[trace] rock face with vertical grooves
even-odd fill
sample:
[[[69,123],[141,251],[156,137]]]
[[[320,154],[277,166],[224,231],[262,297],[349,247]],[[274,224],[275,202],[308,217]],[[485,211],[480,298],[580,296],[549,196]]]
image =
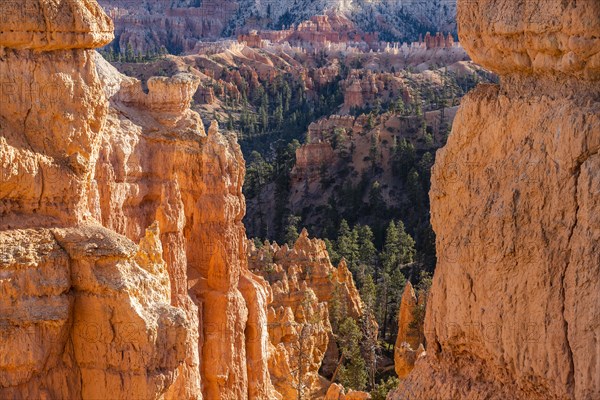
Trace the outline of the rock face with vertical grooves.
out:
[[[501,85],[482,85],[464,98],[446,147],[438,152],[432,178],[431,201],[432,224],[437,236],[438,263],[428,304],[425,328],[428,352],[390,399],[600,399],[600,307],[600,122],[600,3],[593,1],[566,1],[458,0],[458,22],[461,42],[475,61],[501,75]]]
[[[106,88],[111,105],[105,127],[106,134],[100,150],[100,161],[96,169],[98,207],[93,210],[96,217],[106,226],[128,237],[138,237],[143,226],[156,219],[161,227],[161,239],[171,282],[172,302],[198,320],[198,339],[196,344],[199,355],[198,369],[203,394],[208,398],[236,399],[240,398],[269,399],[272,389],[267,367],[268,335],[266,328],[266,306],[269,295],[268,284],[247,270],[245,232],[241,220],[245,212],[245,205],[241,189],[244,176],[244,161],[234,137],[221,135],[215,122],[206,133],[197,114],[188,109],[199,82],[192,75],[182,74],[170,78],[156,77],[148,81],[148,93],[144,93],[139,81],[121,75],[105,61],[98,57],[98,69]]]

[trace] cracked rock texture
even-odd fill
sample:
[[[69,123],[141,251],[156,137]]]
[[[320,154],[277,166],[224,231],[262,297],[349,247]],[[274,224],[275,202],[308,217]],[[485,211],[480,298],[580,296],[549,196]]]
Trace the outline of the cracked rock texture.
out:
[[[2,5],[3,16],[0,20],[0,42],[3,47],[22,49],[34,49],[41,51],[64,49],[86,49],[95,48],[105,45],[113,39],[113,22],[103,11],[95,0],[3,0]]]
[[[464,98],[446,147],[438,152],[432,176],[431,201],[432,224],[437,236],[438,263],[427,308],[425,327],[427,354],[389,399],[600,399],[600,162],[600,37],[600,3],[593,1],[458,1],[460,39],[473,59],[501,75],[501,85],[482,85]]]
[[[0,3],[0,81],[1,85],[0,138],[0,398],[23,399],[109,398],[114,399],[274,399],[268,368],[269,339],[266,324],[270,290],[266,282],[247,270],[245,232],[241,221],[246,209],[243,196],[244,161],[234,137],[221,135],[214,123],[206,133],[198,115],[188,109],[199,82],[190,75],[151,78],[145,93],[139,81],[121,75],[92,50],[112,40],[112,23],[93,0],[43,0],[20,2],[23,8],[14,8],[10,1]]]

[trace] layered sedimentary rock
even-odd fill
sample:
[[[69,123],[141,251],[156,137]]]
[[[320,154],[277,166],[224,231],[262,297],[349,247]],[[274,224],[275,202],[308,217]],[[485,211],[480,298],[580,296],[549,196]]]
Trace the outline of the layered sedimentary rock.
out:
[[[414,315],[418,305],[424,301],[423,296],[417,300],[417,296],[411,283],[407,281],[401,300],[398,318],[398,332],[394,349],[394,365],[396,373],[399,377],[405,377],[413,368],[417,357],[421,356],[424,350],[418,328],[413,325],[414,319]]]
[[[308,143],[296,149],[296,162],[294,166],[294,176],[297,180],[300,177],[306,178],[307,181],[315,181],[319,179],[321,171],[325,166],[330,165],[335,161],[335,154],[331,145],[327,142],[316,142],[314,143]]]
[[[40,51],[74,49],[87,49],[99,47],[113,40],[113,23],[94,0],[68,1],[47,2],[42,0],[5,0],[2,4],[4,16],[0,22],[0,43],[5,47],[16,49],[34,49]]]
[[[174,53],[191,50],[201,38],[219,38],[239,7],[236,1],[205,0],[200,2],[192,0],[177,0],[173,2],[167,2],[159,0],[143,0],[132,2],[128,0],[99,0],[100,4],[115,21],[116,47],[124,54],[129,46],[136,53],[145,54],[151,52],[156,52],[163,47]]]
[[[287,29],[277,30],[270,30],[258,32],[252,31],[248,34],[243,34],[238,36],[238,41],[252,47],[263,47],[266,41],[277,43],[289,43],[296,46],[320,48],[324,48],[333,44],[347,43],[351,42],[355,43],[359,43],[366,49],[376,48],[379,40],[378,33],[365,33],[360,31],[352,21],[341,15],[332,14],[330,15],[317,15],[313,16],[309,19]]]
[[[343,109],[348,110],[355,108],[363,108],[372,106],[378,101],[384,103],[401,97],[406,104],[411,101],[411,95],[408,87],[402,78],[390,74],[376,73],[369,71],[353,70],[343,84],[344,88],[344,100]]]
[[[168,278],[156,225],[149,229],[139,245],[98,225],[80,225],[74,228],[30,229],[13,229],[0,233],[1,267],[5,278],[2,283],[2,337],[3,342],[0,389],[3,398],[27,399],[32,398],[182,398],[201,398],[195,382],[186,380],[192,376],[188,362],[193,356],[186,344],[196,339],[194,322],[181,309],[171,306]]]
[[[91,49],[111,40],[112,24],[94,1],[26,1],[22,12],[0,19],[0,81],[2,85],[2,106],[0,110],[0,291],[0,334],[5,345],[0,350],[0,398],[55,398],[274,399],[267,366],[269,341],[266,326],[270,289],[266,282],[250,273],[246,264],[246,244],[242,218],[246,209],[241,191],[245,165],[235,138],[220,134],[215,123],[206,133],[199,116],[188,108],[200,81],[188,74],[149,79],[146,93],[138,80],[122,76]]]
[[[464,98],[446,147],[438,153],[431,182],[432,225],[437,235],[438,263],[428,304],[425,328],[428,352],[391,399],[592,399],[600,397],[599,350],[600,310],[600,175],[600,3],[592,1],[464,1],[459,1],[460,40],[476,62],[502,75],[501,85],[483,85]]]
[[[452,48],[454,45],[454,37],[450,34],[445,35],[438,31],[435,35],[431,35],[428,31],[425,37],[419,37],[419,44],[424,44],[427,49],[444,48]]]
[[[251,243],[249,254],[249,266],[252,271],[264,277],[270,284],[273,294],[273,300],[269,307],[269,334],[273,349],[269,363],[269,370],[275,387],[284,399],[297,397],[299,383],[306,386],[304,394],[311,393],[313,397],[323,396],[326,388],[326,381],[318,375],[321,367],[323,373],[332,373],[339,357],[332,333],[328,310],[332,311],[334,301],[346,309],[350,317],[359,318],[362,314],[362,303],[349,271],[343,261],[338,268],[332,266],[323,241],[316,239],[308,239],[308,232],[304,229],[292,248],[266,242],[259,250]],[[300,367],[302,380],[298,379]]]
[[[290,275],[289,280],[285,274],[282,280],[274,283],[274,301],[269,304],[268,329],[272,347],[269,362],[269,370],[274,386],[284,399],[298,398],[299,391],[305,398],[314,398],[322,392],[325,383],[318,373],[327,348],[331,332],[327,304],[319,301],[313,291],[303,282],[299,278],[295,272]],[[280,266],[273,266],[276,272],[282,272]]]

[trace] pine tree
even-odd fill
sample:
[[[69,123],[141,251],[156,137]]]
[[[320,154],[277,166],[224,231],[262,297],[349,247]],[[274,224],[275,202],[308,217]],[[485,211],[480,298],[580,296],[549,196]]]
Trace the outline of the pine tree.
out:
[[[386,231],[386,235],[385,242],[383,250],[381,257],[382,257],[383,268],[385,272],[390,273],[397,265],[398,261],[400,237],[398,230],[394,221],[392,220],[389,224]]]
[[[375,134],[374,133],[371,137],[370,147],[369,152],[369,157],[371,161],[371,165],[373,173],[374,173],[377,166],[378,157],[379,153],[377,135]]]
[[[349,270],[354,274],[356,274],[357,270],[359,256],[358,241],[358,234],[356,230],[351,230],[346,220],[342,220],[339,229],[337,243],[337,253],[346,260]]]
[[[378,99],[377,98],[374,108],[374,113],[377,115],[381,114],[382,110],[381,101]]]
[[[381,184],[376,180],[372,185],[369,194],[369,204],[372,210],[374,215],[378,217],[383,217],[386,212],[387,206],[382,194]]]
[[[377,354],[380,349],[378,338],[378,326],[373,313],[372,310],[369,309],[364,311],[363,315],[361,318],[361,327],[363,335],[363,338],[361,342],[361,350],[365,363],[369,385],[372,389],[375,385],[375,378],[377,371]],[[375,290],[374,283],[371,289]]]
[[[331,146],[335,151],[338,147],[342,147],[345,143],[345,138],[346,132],[345,128],[340,127],[336,127],[333,132],[333,134],[331,140]]]
[[[232,129],[233,131],[234,127],[233,117],[231,113],[228,113],[227,129],[231,131]]]
[[[380,381],[370,393],[372,400],[385,400],[389,392],[396,389],[400,382],[397,377],[390,377],[385,381]]]
[[[398,325],[397,321],[398,309],[399,311],[402,296],[407,280],[399,268],[391,272],[389,282],[389,291],[388,304],[389,310],[387,314],[389,320],[387,322],[386,326],[390,328],[390,333],[392,338],[396,338]]]
[[[398,115],[403,116],[405,113],[405,105],[403,100],[402,97],[399,97],[396,101],[394,105],[394,110]]]
[[[369,129],[373,129],[375,126],[375,119],[372,113],[371,112],[368,116],[367,124],[367,128]]]
[[[360,345],[363,335],[355,320],[351,318],[347,318],[340,324],[338,339],[338,345],[345,361],[339,372],[339,381],[344,387],[356,390],[365,390],[368,379],[365,362],[361,353]]]
[[[344,297],[340,283],[334,283],[334,287],[330,302],[329,303],[329,310],[331,326],[334,333],[338,333],[342,322],[348,317],[348,313],[346,301]]]
[[[400,175],[401,179],[405,180],[410,170],[414,164],[416,156],[416,152],[415,148],[413,144],[407,140],[403,138],[398,144],[394,152],[392,168],[393,172]]]
[[[285,239],[287,244],[291,247],[294,245],[299,236],[298,229],[298,225],[301,221],[301,217],[293,215],[288,216],[288,221],[285,232]]]
[[[357,230],[358,244],[359,264],[366,266],[365,271],[366,275],[370,275],[374,273],[375,268],[377,264],[377,250],[374,244],[374,235],[371,229],[367,224],[363,226],[358,226]]]
[[[265,161],[261,154],[256,151],[253,151],[250,156],[250,162],[246,169],[246,178],[244,184],[244,193],[251,199],[260,194],[264,185],[270,180],[273,172],[273,168],[269,163]]]
[[[415,243],[411,236],[406,232],[402,221],[395,222],[391,221],[386,231],[386,237],[383,251],[381,256],[383,265],[382,280],[380,286],[380,300],[381,308],[379,314],[382,325],[382,336],[386,339],[389,327],[394,330],[397,325],[395,321],[405,283],[405,278],[401,271],[403,265],[413,262],[416,252],[415,247]]]
[[[424,205],[424,200],[425,194],[422,187],[421,180],[419,174],[415,168],[411,168],[408,174],[406,183],[407,187],[407,191],[410,199],[413,205],[417,210],[421,209]]]
[[[258,112],[260,116],[260,120],[263,133],[267,131],[269,127],[268,106],[268,101],[267,96],[266,94],[262,96],[261,103],[260,107]]]
[[[129,42],[126,47],[126,56],[125,61],[128,62],[132,62],[135,60],[135,56],[133,48],[131,43]]]
[[[377,288],[371,275],[366,275],[364,279],[363,285],[360,289],[360,296],[364,304],[365,308],[365,312],[370,313],[374,313],[376,306],[376,297],[377,293],[376,292]]]
[[[289,111],[292,98],[292,93],[289,85],[287,81],[283,83],[283,87],[282,89],[284,101],[284,112],[286,113]]]
[[[413,238],[405,230],[404,223],[398,220],[397,229],[399,237],[399,241],[398,245],[400,249],[398,261],[401,264],[405,264],[412,263],[416,254],[415,246],[415,242]]]
[[[107,56],[107,60],[110,62],[115,61],[115,53],[113,47],[109,47],[108,55]]]
[[[432,154],[430,152],[426,152],[421,158],[418,164],[419,173],[422,179],[426,183],[430,181],[431,173],[431,169],[434,162]]]
[[[337,252],[335,248],[335,244],[330,240],[326,238],[324,240],[328,254],[330,258],[330,260],[333,265],[337,265],[340,262],[341,258]]]
[[[276,126],[279,130],[282,127],[284,118],[283,115],[283,107],[281,103],[279,103],[276,107],[273,118]],[[281,96],[277,98],[281,99]]]
[[[376,317],[381,329],[381,338],[386,341],[387,335],[386,337],[387,332],[388,324],[389,319],[388,314],[390,310],[388,305],[389,301],[388,300],[390,296],[391,279],[388,273],[384,269],[381,274],[377,284],[377,298]]]

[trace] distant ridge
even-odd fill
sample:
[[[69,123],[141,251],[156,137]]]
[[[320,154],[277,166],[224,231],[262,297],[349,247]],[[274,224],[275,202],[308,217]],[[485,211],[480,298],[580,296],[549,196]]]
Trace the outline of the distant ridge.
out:
[[[428,31],[456,33],[456,0],[318,0],[175,0],[168,2],[157,0],[99,0],[100,4],[115,21],[115,50],[124,52],[129,45],[138,52],[158,51],[162,45],[170,52],[176,54],[191,50],[198,40],[213,40],[248,32],[252,29],[281,29],[307,20],[316,15],[333,14],[344,16],[356,24],[357,28],[365,32],[377,32],[381,40],[392,41],[413,41]]]

